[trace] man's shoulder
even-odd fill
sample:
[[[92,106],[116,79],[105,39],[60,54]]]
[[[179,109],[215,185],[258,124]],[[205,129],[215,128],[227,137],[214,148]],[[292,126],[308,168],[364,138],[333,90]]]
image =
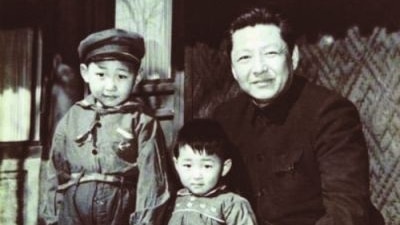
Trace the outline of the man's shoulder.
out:
[[[305,94],[318,96],[323,97],[330,97],[343,98],[341,95],[334,90],[329,89],[329,88],[315,82],[312,82],[303,77],[298,76],[297,81],[298,82],[303,82],[305,83],[304,88]]]
[[[330,89],[317,83],[308,81],[306,78],[298,76],[295,82],[295,83],[304,82],[304,87],[302,93],[302,97],[303,101],[306,101],[313,102],[313,104],[324,104],[326,103],[339,101],[349,103],[347,104],[352,104],[350,100],[349,100],[343,96],[338,92],[335,90]]]
[[[299,97],[298,101],[294,104],[293,111],[296,117],[309,117],[320,118],[320,116],[325,115],[329,112],[330,114],[334,114],[339,112],[351,110],[348,112],[358,113],[357,107],[352,101],[347,98],[343,96],[338,92],[325,87],[315,83],[306,81],[303,89]]]

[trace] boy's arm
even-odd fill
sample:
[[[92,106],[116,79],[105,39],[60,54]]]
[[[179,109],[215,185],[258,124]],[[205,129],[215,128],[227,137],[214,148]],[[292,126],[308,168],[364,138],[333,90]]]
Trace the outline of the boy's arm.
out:
[[[257,223],[255,215],[253,211],[249,202],[245,199],[241,197],[240,198],[233,201],[228,207],[224,209],[224,215],[226,219],[226,224],[229,225],[257,225]]]
[[[56,202],[57,202],[56,198],[57,180],[56,173],[52,164],[51,160],[50,160],[42,165],[41,185],[40,198],[41,198],[39,208],[39,220],[38,225],[50,225],[57,224],[57,219],[58,221],[57,215]]]
[[[141,128],[138,139],[139,144],[138,146],[139,156],[137,160],[139,171],[139,176],[137,185],[136,206],[136,212],[131,215],[131,225],[155,225],[162,224],[163,215],[166,208],[166,203],[170,195],[169,190],[169,186],[166,171],[166,157],[167,157],[164,137],[159,122],[153,119],[149,121],[142,121]]]
[[[61,157],[57,157],[55,152],[65,147],[64,143],[63,126],[61,121],[59,125],[58,125],[53,138],[52,144],[49,155],[50,155],[48,161],[44,162],[41,167],[40,201],[39,210],[39,220],[38,224],[53,225],[58,223],[58,205],[57,192],[58,182],[56,166],[57,160]]]

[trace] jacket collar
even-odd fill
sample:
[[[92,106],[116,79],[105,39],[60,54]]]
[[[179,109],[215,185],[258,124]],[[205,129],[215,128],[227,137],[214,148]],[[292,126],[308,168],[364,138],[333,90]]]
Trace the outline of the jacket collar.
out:
[[[97,103],[96,105],[96,100],[93,95],[89,95],[82,100],[78,102],[77,101],[77,105],[85,109],[90,109],[95,111],[100,115],[113,113],[124,112],[141,111],[141,106],[140,102],[131,100],[129,100],[120,105],[113,107],[106,107],[108,108],[100,107]]]
[[[227,186],[225,185],[220,185],[215,188],[211,190],[207,193],[201,196],[202,197],[211,197],[227,191]],[[186,188],[182,188],[184,189],[180,189],[177,193],[178,196],[185,196],[194,195]]]
[[[289,88],[283,95],[279,97],[273,102],[271,104],[264,107],[258,107],[250,98],[251,104],[250,108],[254,111],[253,122],[256,123],[260,122],[268,124],[272,123],[275,124],[280,124],[284,123],[292,107],[298,99],[304,87],[306,80],[303,78],[295,75],[291,84]]]

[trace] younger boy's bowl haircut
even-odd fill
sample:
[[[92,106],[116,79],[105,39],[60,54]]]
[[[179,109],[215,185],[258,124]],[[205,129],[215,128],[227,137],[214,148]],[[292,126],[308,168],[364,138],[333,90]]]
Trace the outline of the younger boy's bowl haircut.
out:
[[[210,119],[194,119],[184,124],[178,134],[176,146],[174,150],[174,156],[177,157],[179,156],[179,147],[186,145],[188,145],[194,150],[198,152],[204,152],[209,155],[216,154],[220,159],[225,160],[231,157],[231,145],[223,129],[217,121]]]

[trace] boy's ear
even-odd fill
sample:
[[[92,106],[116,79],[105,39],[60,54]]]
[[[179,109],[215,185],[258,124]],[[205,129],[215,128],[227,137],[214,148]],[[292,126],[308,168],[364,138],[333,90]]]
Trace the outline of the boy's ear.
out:
[[[81,63],[80,66],[80,73],[83,79],[87,84],[88,82],[88,68],[86,64]]]
[[[177,167],[177,162],[178,164],[176,157],[174,155],[173,160],[175,168]]]
[[[139,84],[143,79],[144,74],[143,76],[143,71],[140,67],[137,72],[136,78],[135,81],[135,85]]]
[[[224,176],[228,174],[228,173],[231,169],[232,165],[232,160],[230,159],[226,159],[228,160],[225,160],[223,165],[222,172],[222,176]]]

